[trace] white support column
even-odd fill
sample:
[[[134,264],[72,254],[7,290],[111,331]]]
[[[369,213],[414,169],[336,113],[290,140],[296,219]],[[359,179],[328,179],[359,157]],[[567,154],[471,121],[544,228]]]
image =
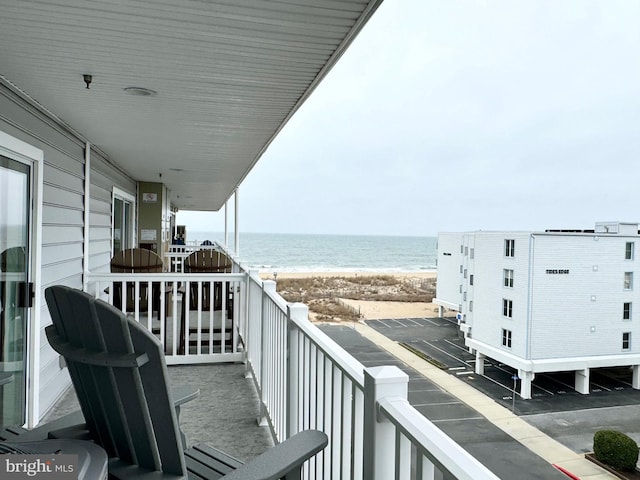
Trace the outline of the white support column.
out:
[[[575,371],[575,389],[578,393],[585,394],[589,394],[590,390],[589,391],[590,377],[590,368]]]
[[[520,391],[520,395],[522,399],[531,399],[532,395],[531,390],[532,392],[531,384],[535,377],[535,373],[530,371],[518,370],[518,376],[521,382]]]
[[[476,351],[476,358],[475,373],[478,375],[484,375],[484,363],[485,355],[484,355],[478,351]]]
[[[234,249],[236,257],[239,257],[240,252],[239,239],[239,188],[237,186],[234,194],[235,214],[235,220],[234,233],[235,237],[234,242]]]
[[[88,291],[89,258],[90,252],[89,248],[90,226],[90,195],[91,189],[90,185],[91,159],[91,144],[86,141],[85,148],[85,158],[84,181],[84,224],[83,259],[83,291]]]
[[[438,316],[442,318],[443,316],[444,318],[444,308],[441,304],[439,307],[438,305]]]
[[[635,365],[633,366],[632,375],[632,388],[636,389],[640,389],[640,365]]]
[[[299,329],[292,326],[290,321],[287,327],[289,336],[288,345],[288,367],[287,369],[289,409],[287,413],[287,419],[286,438],[278,439],[282,441],[289,438],[303,429],[300,420],[300,408],[299,404],[301,397],[301,393],[299,389],[299,383],[300,375],[299,366],[301,362],[299,356]],[[288,304],[289,319],[303,320],[308,319],[309,310],[307,305],[300,303]],[[274,286],[275,291],[275,282],[271,282]]]
[[[408,375],[395,366],[380,366],[382,367],[365,368],[364,373],[364,433],[363,478],[370,480],[386,480],[395,478],[395,466],[397,462],[395,448],[396,443],[395,428],[391,422],[379,417],[378,412],[378,400],[388,396],[407,398],[408,392]]]
[[[228,201],[226,201],[224,205],[224,245],[227,250],[228,250],[229,245],[228,230]]]

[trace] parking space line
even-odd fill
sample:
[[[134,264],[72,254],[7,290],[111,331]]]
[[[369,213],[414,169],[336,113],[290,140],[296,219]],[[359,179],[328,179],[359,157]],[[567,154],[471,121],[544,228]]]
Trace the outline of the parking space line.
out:
[[[469,353],[467,349],[447,339],[445,339],[445,342],[458,349],[470,355],[472,355],[473,354]]]
[[[464,402],[458,401],[453,401],[451,402],[436,402],[432,403],[416,404],[411,404],[414,408],[418,407],[431,406],[437,406],[448,405],[461,404]]]
[[[613,390],[602,385],[600,385],[592,381],[589,383],[594,386],[605,390],[609,392]]]
[[[476,416],[476,417],[453,418],[436,420],[428,419],[434,424],[448,422],[454,421],[475,420],[481,420],[485,418],[485,417],[480,416]]]
[[[411,319],[407,319],[407,320],[420,327],[421,327],[425,326],[421,323],[416,321],[417,320]]]
[[[544,388],[534,383],[532,383],[532,388],[535,388],[544,392],[550,395],[555,395],[555,393]],[[514,373],[510,370],[508,370],[501,366],[499,366],[504,364],[497,364],[493,365],[490,365],[497,369],[509,374],[510,376]],[[512,387],[508,390],[513,391]]]
[[[466,365],[471,369],[471,365],[465,361],[453,355],[438,347],[437,347],[431,343],[424,340],[420,340],[431,347],[452,358],[459,362],[460,362]]]
[[[407,325],[405,325],[399,321],[394,319],[386,320],[389,322],[393,322],[399,326],[401,328],[407,328]]]

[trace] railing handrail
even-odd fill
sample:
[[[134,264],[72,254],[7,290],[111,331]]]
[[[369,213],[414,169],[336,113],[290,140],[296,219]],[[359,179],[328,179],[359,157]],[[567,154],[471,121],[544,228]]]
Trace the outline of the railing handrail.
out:
[[[397,428],[405,436],[415,445],[419,448],[421,454],[425,456],[435,465],[442,470],[447,471],[459,480],[500,480],[498,477],[413,407],[404,397],[384,397],[379,400],[379,412]]]
[[[143,280],[150,281],[174,281],[174,280],[194,282],[195,281],[240,281],[246,278],[246,273],[194,273],[172,272],[142,273],[116,273],[105,272],[101,273],[89,273],[88,280],[103,281],[122,281],[121,279],[128,281]]]

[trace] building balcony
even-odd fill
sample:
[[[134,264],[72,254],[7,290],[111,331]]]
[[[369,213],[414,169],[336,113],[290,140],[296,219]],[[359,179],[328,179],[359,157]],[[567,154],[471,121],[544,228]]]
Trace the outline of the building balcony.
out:
[[[189,273],[127,274],[93,273],[88,275],[88,291],[113,304],[114,292],[120,288],[120,306],[132,318],[149,328],[165,346],[166,359],[174,383],[188,383],[201,390],[200,397],[183,407],[180,422],[190,443],[209,443],[245,460],[305,429],[320,429],[329,436],[329,446],[305,466],[305,478],[382,479],[397,478],[493,479],[498,478],[408,403],[408,376],[395,366],[366,368],[308,320],[308,307],[302,304],[288,304],[276,291],[276,282],[263,280],[255,273],[234,262],[232,273]],[[194,299],[185,292],[195,291],[199,293],[209,289],[210,306]],[[63,413],[73,406],[72,392],[56,408],[54,415]],[[141,292],[154,292],[156,301],[143,301]],[[127,291],[138,301],[127,301]],[[247,445],[247,437],[255,440]]]

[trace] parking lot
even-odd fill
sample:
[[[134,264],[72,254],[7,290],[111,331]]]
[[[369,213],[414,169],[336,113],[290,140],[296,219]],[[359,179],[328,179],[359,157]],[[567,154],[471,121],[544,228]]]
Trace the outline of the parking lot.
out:
[[[374,320],[365,322],[389,338],[408,345],[432,360],[435,364],[473,386],[498,402],[522,415],[590,408],[630,405],[640,403],[640,392],[631,388],[631,373],[628,368],[606,369],[592,369],[590,376],[590,395],[582,395],[576,392],[573,386],[575,373],[569,372],[537,374],[532,386],[532,400],[522,400],[519,396],[513,397],[515,369],[489,358],[485,359],[485,375],[475,375],[475,355],[470,354],[464,345],[464,340],[459,332],[455,319],[439,318],[415,318],[407,319]],[[516,392],[520,383],[516,381]]]

